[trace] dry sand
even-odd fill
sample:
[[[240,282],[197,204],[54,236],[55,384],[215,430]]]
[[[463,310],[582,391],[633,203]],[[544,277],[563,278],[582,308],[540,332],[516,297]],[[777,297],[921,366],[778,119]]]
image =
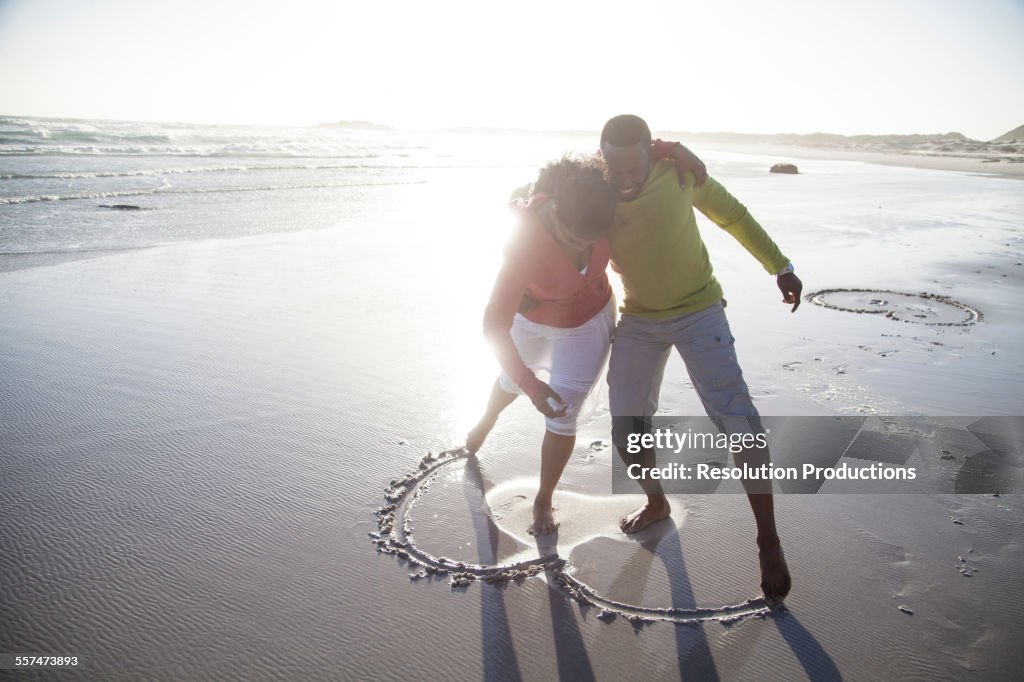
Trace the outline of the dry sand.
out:
[[[541,573],[511,584],[450,587],[448,576],[409,580],[416,567],[376,549],[369,539],[387,482],[415,469],[423,454],[455,446],[481,406],[494,370],[479,339],[477,316],[494,263],[465,260],[465,252],[488,249],[471,212],[455,219],[465,251],[444,254],[427,230],[410,233],[398,252],[374,230],[308,233],[183,244],[0,274],[0,373],[3,482],[0,488],[2,647],[9,652],[77,654],[84,663],[65,677],[85,679],[900,679],[1005,679],[1018,676],[1024,654],[1015,641],[1024,624],[1024,529],[1019,496],[933,494],[780,496],[777,514],[795,584],[785,612],[731,624],[709,621],[687,626],[600,619],[598,608],[582,607]],[[716,236],[709,238],[750,386],[765,414],[1022,414],[1020,202],[1003,180],[829,162],[800,176],[737,187],[767,225],[787,224],[786,247],[810,286],[856,286],[947,293],[983,309],[985,321],[969,328],[941,329],[811,306],[789,316],[748,257]],[[523,535],[523,520],[538,460],[539,419],[527,405],[514,405],[476,458],[441,469],[411,519],[419,547],[457,562],[492,564],[558,551],[580,579],[608,598],[644,607],[717,608],[758,596],[751,513],[740,495],[676,496],[674,518],[634,538],[616,534],[613,521],[635,500],[609,497],[611,460],[606,411],[584,428],[554,504],[564,523],[555,542]],[[679,361],[670,361],[661,404],[674,414],[700,411]],[[844,195],[836,177],[871,196],[871,207],[815,208]],[[962,223],[941,224],[942,200],[962,184]],[[877,213],[870,183],[907,186]],[[787,204],[766,201],[794,180],[805,184]]]
[[[954,171],[964,173],[980,174],[1024,180],[1024,164],[1021,157],[1001,158],[985,155],[969,155],[883,151],[824,149],[786,145],[746,145],[738,146],[715,144],[715,148],[728,149],[777,157],[780,162],[803,159],[848,161],[935,170]]]
[[[682,133],[667,132],[660,134],[666,139],[682,139],[695,148],[728,149],[750,154],[778,155],[781,159],[826,159],[864,162],[924,169],[943,170],[1017,178],[1024,177],[1024,141],[981,141],[969,139],[955,133],[943,135],[873,135],[845,136],[825,134],[795,135],[752,135],[721,133]]]

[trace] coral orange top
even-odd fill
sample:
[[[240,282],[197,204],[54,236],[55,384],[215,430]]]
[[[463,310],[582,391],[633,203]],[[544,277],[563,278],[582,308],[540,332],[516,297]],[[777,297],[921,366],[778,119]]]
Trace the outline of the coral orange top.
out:
[[[581,273],[567,257],[544,225],[542,211],[551,199],[546,195],[534,195],[525,209],[518,229],[506,248],[504,263],[496,279],[484,317],[484,333],[493,343],[501,367],[527,395],[532,397],[542,384],[522,360],[509,333],[524,294],[539,302],[536,306],[523,313],[526,318],[536,323],[557,327],[568,328],[580,326],[603,309],[612,294],[606,271],[610,253],[607,239],[603,236],[593,246],[585,274]]]
[[[509,333],[524,294],[540,303],[522,314],[535,323],[557,327],[568,328],[582,325],[603,309],[613,293],[606,273],[610,252],[608,239],[603,237],[593,245],[591,256],[584,275],[576,269],[544,226],[542,215],[543,208],[551,199],[550,195],[533,195],[523,212],[519,228],[505,250],[505,261],[497,277],[484,317],[484,335],[492,341],[501,367],[531,399],[543,384],[523,362]],[[672,159],[676,143],[654,140],[650,153],[654,159]]]

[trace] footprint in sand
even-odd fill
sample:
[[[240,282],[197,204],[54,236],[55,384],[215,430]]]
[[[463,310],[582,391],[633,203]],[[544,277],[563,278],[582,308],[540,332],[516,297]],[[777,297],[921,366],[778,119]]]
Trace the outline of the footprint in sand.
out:
[[[882,357],[887,357],[898,352],[898,350],[893,348],[882,350],[877,350],[877,346],[865,345],[859,345],[858,348],[867,352],[873,352]]]
[[[522,504],[522,503],[529,498],[525,495],[519,494],[521,495],[515,495],[499,504],[491,505],[493,520],[500,520],[504,518],[514,506]]]
[[[974,574],[978,572],[978,568],[973,562],[973,549],[968,549],[968,559],[963,556],[958,556],[958,560],[957,569],[960,574],[965,577],[973,577]]]

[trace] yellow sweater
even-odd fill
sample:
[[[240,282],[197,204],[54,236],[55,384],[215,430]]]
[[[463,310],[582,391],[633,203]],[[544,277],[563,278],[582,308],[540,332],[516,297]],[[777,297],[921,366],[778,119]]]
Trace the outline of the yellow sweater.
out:
[[[694,187],[693,177],[688,176],[686,188],[680,188],[674,164],[668,160],[655,162],[639,195],[634,200],[619,203],[614,224],[609,235],[612,268],[622,277],[625,299],[621,311],[626,314],[655,319],[663,319],[704,309],[723,298],[722,288],[714,276],[707,250],[699,233],[693,208],[697,209],[740,242],[770,274],[780,272],[789,261],[745,207],[710,176],[703,187]]]

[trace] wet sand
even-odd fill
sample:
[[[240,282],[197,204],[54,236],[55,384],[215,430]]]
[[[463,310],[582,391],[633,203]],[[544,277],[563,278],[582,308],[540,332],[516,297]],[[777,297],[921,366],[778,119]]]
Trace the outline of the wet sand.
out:
[[[0,492],[1,651],[79,655],[82,669],[60,675],[84,679],[581,679],[1008,678],[1024,663],[1014,638],[1024,625],[1023,530],[1019,496],[932,494],[779,496],[776,511],[795,585],[784,612],[677,624],[603,615],[605,606],[581,604],[546,571],[492,584],[479,579],[453,585],[451,573],[410,578],[424,567],[377,549],[378,514],[390,482],[418,470],[424,454],[455,448],[483,405],[495,368],[479,336],[479,314],[495,262],[463,257],[494,249],[467,206],[446,245],[427,230],[406,231],[399,250],[390,239],[403,225],[179,244],[0,274],[0,422],[4,474]],[[749,385],[764,414],[1021,414],[1023,240],[1019,233],[1020,199],[1004,180],[825,162],[802,176],[732,183],[792,257],[810,290],[847,287],[950,295],[985,315],[970,327],[933,327],[824,308],[807,302],[791,316],[753,261],[725,236],[706,231]],[[606,409],[584,427],[554,503],[563,522],[558,538],[531,538],[521,526],[539,460],[540,420],[527,404],[515,404],[476,456],[440,468],[410,516],[416,545],[433,557],[484,566],[557,554],[572,565],[572,576],[606,599],[647,609],[712,610],[758,597],[757,563],[750,512],[742,495],[676,496],[673,519],[632,538],[614,533],[614,521],[636,499],[609,500],[612,463]],[[678,357],[670,360],[661,406],[672,414],[700,413]],[[780,181],[805,183],[778,201]]]

